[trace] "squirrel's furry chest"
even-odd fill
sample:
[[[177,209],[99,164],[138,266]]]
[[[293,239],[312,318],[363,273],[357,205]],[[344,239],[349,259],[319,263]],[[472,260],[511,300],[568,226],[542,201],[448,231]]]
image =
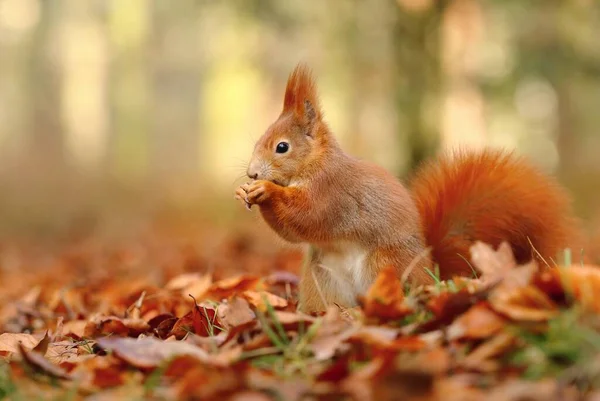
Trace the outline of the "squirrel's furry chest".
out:
[[[355,243],[349,242],[339,242],[325,247],[313,246],[316,252],[313,267],[319,270],[318,276],[324,279],[316,284],[325,287],[321,289],[335,294],[348,305],[355,305],[357,295],[363,295],[367,290],[370,284],[367,273],[369,252],[363,247]]]

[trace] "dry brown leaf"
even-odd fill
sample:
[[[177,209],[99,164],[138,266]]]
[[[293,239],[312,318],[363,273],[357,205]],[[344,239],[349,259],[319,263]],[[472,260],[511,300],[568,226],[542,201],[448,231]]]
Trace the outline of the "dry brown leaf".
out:
[[[196,299],[200,299],[204,296],[211,286],[212,282],[212,274],[186,273],[172,278],[165,286],[166,289],[173,291],[177,291],[185,296],[190,295]]]
[[[178,379],[175,386],[178,399],[184,399],[202,400],[206,399],[215,400],[224,399],[226,395],[232,394],[245,389],[245,384],[243,378],[243,372],[238,372],[232,369],[219,369],[212,367],[202,366],[198,365],[186,371],[182,377]]]
[[[465,312],[474,305],[488,297],[489,286],[477,292],[471,294],[468,289],[464,288],[455,293],[447,292],[442,293],[434,298],[430,299],[427,305],[428,309],[434,313],[435,318],[420,324],[415,331],[421,333],[435,330],[450,324],[459,316]]]
[[[212,284],[208,290],[206,296],[219,300],[225,299],[241,292],[254,289],[260,281],[258,277],[247,275],[242,275],[221,280]]]
[[[244,391],[235,394],[228,399],[228,401],[272,401],[272,398],[262,392],[256,391]]]
[[[217,334],[221,331],[221,324],[217,316],[217,312],[214,307],[210,306],[194,304],[192,311],[176,321],[167,337],[172,335],[179,339],[181,339],[187,335],[187,333],[193,333],[200,336],[207,336]]]
[[[536,286],[545,290],[550,293],[557,296],[560,291],[560,295],[565,296],[569,299],[574,299],[582,306],[586,309],[596,313],[600,313],[600,298],[598,295],[600,292],[600,267],[588,265],[578,266],[573,265],[567,268],[555,268],[549,269],[536,278]]]
[[[46,337],[47,332],[36,334],[36,335],[21,333],[6,333],[0,334],[0,356],[4,355],[15,354],[19,354],[19,344],[22,344],[25,349],[32,349],[40,343],[42,339]]]
[[[404,290],[400,281],[397,276],[396,269],[392,266],[388,266],[380,271],[375,281],[369,289],[364,299],[364,310],[365,316],[370,317],[377,318],[384,321],[391,320],[397,320],[411,313],[412,309],[405,304],[404,300]]]
[[[512,250],[509,244],[505,242],[501,243],[496,252],[490,245],[478,241],[470,247],[471,256],[471,260],[475,268],[481,272],[480,280],[485,284],[493,284],[501,280],[510,270],[514,269],[517,265],[513,255]]]
[[[148,323],[140,319],[135,319],[121,318],[113,316],[97,316],[89,321],[86,326],[84,332],[84,337],[93,338],[111,335],[136,337],[151,330]]]
[[[362,326],[353,334],[352,338],[360,339],[366,342],[381,343],[390,343],[399,337],[400,329],[396,328],[389,327],[383,326]]]
[[[187,342],[175,341],[166,342],[152,337],[144,337],[139,339],[127,338],[101,338],[97,340],[98,345],[103,349],[112,351],[117,356],[131,365],[141,369],[151,369],[157,367],[167,360],[176,357],[185,355],[193,357],[203,362],[210,363],[211,358],[204,350]]]
[[[63,369],[58,366],[53,364],[45,358],[42,354],[28,349],[23,346],[21,342],[18,345],[24,362],[25,362],[33,369],[39,372],[55,378],[64,379],[68,380],[72,379],[71,375],[69,374]]]
[[[300,278],[295,274],[290,272],[284,271],[277,271],[270,274],[265,280],[268,285],[289,284],[295,286],[299,284]]]
[[[249,304],[263,312],[267,310],[268,303],[274,308],[279,309],[284,308],[288,306],[288,301],[280,297],[265,291],[255,291],[247,290],[249,291],[244,291],[241,295]]]
[[[506,320],[496,313],[485,303],[479,303],[460,316],[449,326],[447,334],[449,340],[465,339],[484,339],[494,335],[504,328],[506,324]]]
[[[80,339],[84,338],[86,328],[89,322],[85,320],[71,320],[73,321],[68,321],[63,324],[62,332],[64,336],[71,337],[76,339]]]
[[[536,287],[532,286],[526,286],[526,287],[510,289],[500,288],[496,289],[491,295],[489,299],[490,304],[494,310],[514,320],[521,321],[545,321],[554,317],[560,312],[558,306],[544,293]]]
[[[50,362],[59,365],[65,362],[75,362],[79,360],[78,344],[70,341],[61,341],[57,342],[50,343],[45,356]]]
[[[275,311],[275,315],[277,320],[278,320],[285,330],[298,330],[298,328],[301,324],[306,330],[316,319],[310,316],[299,313],[290,312],[282,311]]]
[[[480,345],[476,348],[460,362],[460,365],[471,370],[482,372],[491,372],[497,370],[499,367],[499,363],[492,358],[504,353],[514,345],[514,335],[507,332],[503,332],[493,337]]]
[[[248,301],[237,296],[232,298],[226,303],[220,304],[217,310],[217,314],[220,322],[224,325],[224,328],[229,329],[233,327],[237,327],[252,322],[255,318],[255,314],[249,306]]]

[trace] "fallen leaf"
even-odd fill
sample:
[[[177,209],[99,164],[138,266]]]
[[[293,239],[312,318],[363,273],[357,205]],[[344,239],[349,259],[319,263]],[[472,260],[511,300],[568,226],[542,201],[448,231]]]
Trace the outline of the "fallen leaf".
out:
[[[487,287],[475,293],[470,293],[468,289],[464,288],[455,293],[445,292],[429,300],[427,304],[428,309],[434,313],[435,318],[418,325],[414,332],[421,333],[435,330],[439,328],[450,324],[459,316],[465,312],[474,305],[488,297],[490,287]]]
[[[42,339],[47,336],[47,332],[45,332],[40,334],[36,335],[21,333],[6,333],[0,334],[0,355],[4,355],[13,354],[19,353],[19,343],[26,349],[32,349],[38,345]]]
[[[496,252],[490,245],[477,241],[470,247],[471,259],[474,267],[481,272],[480,280],[487,285],[493,284],[501,280],[510,270],[514,269],[517,265],[510,246],[507,242],[502,242]]]
[[[62,331],[63,336],[73,337],[77,339],[82,339],[85,335],[85,329],[88,323],[86,320],[73,320],[63,323]]]
[[[396,269],[392,266],[388,266],[380,271],[375,281],[368,290],[364,300],[364,310],[365,316],[370,317],[377,318],[384,321],[399,319],[411,313],[412,309],[405,304],[404,299],[404,290],[400,281],[397,276]]]
[[[265,281],[268,285],[289,284],[294,286],[298,285],[300,280],[297,275],[290,272],[284,271],[278,271],[272,273],[267,277]]]
[[[72,378],[66,371],[58,366],[53,364],[45,358],[42,354],[28,349],[23,346],[22,343],[19,343],[19,349],[24,361],[33,369],[39,372],[52,377],[69,380]]]
[[[43,355],[47,353],[48,347],[50,343],[50,337],[47,331],[44,336],[40,341],[32,350]]]
[[[239,297],[233,297],[226,303],[221,303],[217,309],[217,313],[219,320],[224,326],[227,329],[243,325],[253,321],[255,318],[255,314],[249,306],[249,302],[244,299]]]
[[[537,277],[535,281],[538,288],[546,290],[546,292],[555,296],[559,295],[567,299],[574,300],[584,308],[592,312],[600,313],[600,299],[597,295],[600,291],[600,267],[587,265],[579,266],[574,265],[567,268],[556,268],[548,269]]]
[[[260,292],[248,290],[249,291],[244,291],[241,295],[248,303],[261,311],[266,311],[269,304],[275,309],[279,309],[284,308],[288,306],[288,301],[280,297],[265,291],[260,291]]]
[[[144,320],[138,319],[121,318],[112,316],[98,316],[88,322],[84,331],[84,337],[93,338],[110,335],[127,336],[136,337],[150,330],[150,326]]]
[[[490,309],[488,304],[481,302],[472,307],[466,312],[458,317],[448,328],[447,336],[449,340],[468,339],[483,339],[491,337],[500,331],[506,326],[506,320]]]
[[[61,341],[57,342],[50,343],[45,356],[50,362],[51,362],[57,365],[60,365],[65,362],[75,362],[79,359],[78,344],[70,341]]]
[[[198,299],[205,295],[210,288],[212,283],[212,274],[187,273],[175,277],[168,282],[165,286],[166,289],[173,291],[177,291],[185,296],[190,295],[195,298]]]
[[[206,336],[218,334],[222,330],[220,321],[218,319],[217,312],[213,306],[199,305],[194,303],[193,310],[181,318],[174,324],[172,329],[168,336],[174,335],[178,339],[182,339],[189,333],[193,333],[200,336]]]
[[[491,372],[497,370],[499,367],[499,363],[491,358],[504,353],[513,346],[514,340],[514,334],[503,332],[491,338],[477,347],[460,362],[460,365],[472,370],[480,372]]]
[[[221,280],[214,283],[210,286],[205,296],[221,301],[220,300],[228,298],[235,294],[254,289],[260,281],[258,277],[246,275],[241,275],[239,276]]]
[[[532,286],[522,287],[523,288],[507,289],[499,288],[490,295],[489,302],[493,309],[502,314],[514,320],[521,321],[545,321],[554,317],[560,312],[557,305],[544,293],[536,287]]]
[[[144,337],[139,339],[127,338],[101,338],[97,340],[98,345],[105,350],[114,352],[115,355],[131,365],[141,369],[150,369],[155,368],[160,365],[165,361],[172,358],[185,355],[191,356],[201,361],[210,363],[210,358],[208,354],[198,347],[185,342],[175,341],[166,342],[152,337]]]
[[[181,378],[177,380],[175,387],[179,399],[206,399],[217,400],[222,399],[226,396],[244,389],[245,385],[243,378],[243,372],[237,372],[232,369],[219,369],[214,367],[200,366],[196,366],[191,369],[187,370]]]
[[[257,391],[244,391],[235,394],[228,399],[228,401],[272,401],[272,398],[265,394],[261,392]]]

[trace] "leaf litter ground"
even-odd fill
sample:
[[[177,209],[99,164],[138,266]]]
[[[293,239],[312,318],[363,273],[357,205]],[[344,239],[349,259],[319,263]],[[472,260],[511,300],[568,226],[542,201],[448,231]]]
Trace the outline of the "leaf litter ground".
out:
[[[0,399],[23,400],[278,400],[561,400],[600,399],[600,365],[600,269],[584,265],[551,266],[517,265],[507,245],[495,250],[481,243],[472,248],[474,277],[440,281],[430,287],[418,287],[397,277],[392,269],[384,269],[356,308],[329,307],[325,313],[310,316],[297,311],[298,271],[302,256],[298,251],[258,251],[248,237],[231,238],[209,258],[191,244],[158,239],[147,239],[115,249],[84,241],[50,258],[8,258],[4,252],[0,301]]]

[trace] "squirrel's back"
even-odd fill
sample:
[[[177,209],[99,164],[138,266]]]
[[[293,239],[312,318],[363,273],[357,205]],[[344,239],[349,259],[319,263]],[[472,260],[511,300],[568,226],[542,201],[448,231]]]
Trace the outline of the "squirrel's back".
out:
[[[412,183],[413,194],[419,211],[427,244],[431,247],[432,259],[439,264],[443,280],[456,275],[470,275],[471,269],[466,261],[470,259],[469,247],[477,240],[488,243],[496,247],[504,240],[510,243],[517,261],[523,263],[541,255],[548,262],[564,249],[579,245],[579,240],[576,220],[572,215],[569,197],[553,178],[547,176],[524,159],[511,153],[493,150],[471,152],[457,151],[427,163],[419,169]]]

